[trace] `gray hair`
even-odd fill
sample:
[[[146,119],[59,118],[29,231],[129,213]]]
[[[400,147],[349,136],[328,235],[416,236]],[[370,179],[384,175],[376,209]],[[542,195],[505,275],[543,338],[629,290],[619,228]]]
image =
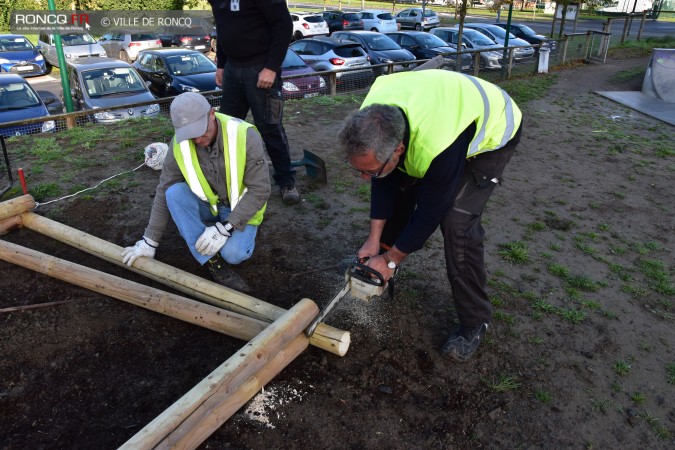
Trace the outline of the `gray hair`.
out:
[[[338,135],[338,142],[346,157],[361,156],[373,151],[377,160],[383,163],[391,156],[396,148],[403,140],[406,125],[404,117],[397,107],[383,104],[372,104],[360,110],[355,111],[347,117]]]

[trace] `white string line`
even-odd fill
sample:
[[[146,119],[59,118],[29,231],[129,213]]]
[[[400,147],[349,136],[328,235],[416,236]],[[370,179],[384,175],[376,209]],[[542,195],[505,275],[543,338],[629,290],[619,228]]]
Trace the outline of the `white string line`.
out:
[[[128,171],[122,172],[105,179],[101,181],[95,186],[84,189],[72,194],[46,202],[42,203],[36,202],[35,208],[55,202],[63,200],[80,194],[87,191],[95,189],[99,187],[104,183],[118,176],[133,172],[137,170],[146,165],[145,161],[144,163],[133,169]]]

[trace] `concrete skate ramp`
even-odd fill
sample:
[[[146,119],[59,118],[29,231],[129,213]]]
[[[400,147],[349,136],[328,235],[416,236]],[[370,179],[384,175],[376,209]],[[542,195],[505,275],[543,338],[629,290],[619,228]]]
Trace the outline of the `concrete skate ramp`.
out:
[[[675,126],[675,49],[653,49],[652,58],[647,69],[643,83],[642,91],[597,91],[596,93],[617,102]]]
[[[671,103],[675,103],[675,49],[653,49],[652,57],[644,78],[642,90],[644,94],[652,96]]]

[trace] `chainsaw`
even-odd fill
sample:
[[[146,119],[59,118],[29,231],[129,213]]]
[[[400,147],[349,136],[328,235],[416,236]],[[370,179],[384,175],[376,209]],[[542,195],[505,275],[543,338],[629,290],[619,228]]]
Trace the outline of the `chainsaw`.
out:
[[[368,302],[374,296],[381,296],[389,285],[389,295],[392,300],[393,298],[394,281],[392,276],[388,283],[381,274],[377,271],[364,264],[368,258],[361,258],[356,262],[350,264],[345,273],[345,285],[335,296],[309,326],[306,331],[307,337],[311,337],[319,323],[323,321],[330,312],[348,293],[354,297]]]

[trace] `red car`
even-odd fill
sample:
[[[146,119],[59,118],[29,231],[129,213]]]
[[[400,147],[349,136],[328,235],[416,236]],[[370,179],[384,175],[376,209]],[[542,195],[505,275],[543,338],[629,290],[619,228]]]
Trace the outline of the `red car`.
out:
[[[283,78],[282,91],[284,99],[295,99],[311,97],[327,93],[326,83],[323,77],[315,75],[315,71],[304,62],[294,51],[289,48],[282,64],[282,76]],[[285,78],[291,76],[296,76],[298,75],[307,75],[301,77]]]

